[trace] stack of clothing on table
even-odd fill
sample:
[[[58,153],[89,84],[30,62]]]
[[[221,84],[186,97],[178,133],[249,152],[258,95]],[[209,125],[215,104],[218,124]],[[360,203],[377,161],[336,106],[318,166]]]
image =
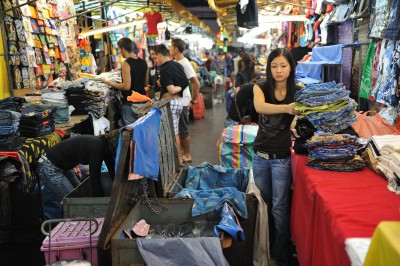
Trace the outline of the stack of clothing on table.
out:
[[[49,107],[41,105],[32,105],[25,109],[21,112],[20,129],[21,136],[25,137],[29,137],[31,138],[43,136],[52,133],[55,129],[54,112],[56,111],[56,107]]]
[[[44,104],[50,105],[57,108],[54,114],[54,119],[56,124],[61,124],[66,123],[69,121],[70,117],[69,111],[69,107],[66,96],[65,95],[65,91],[56,87],[48,87],[42,90],[41,101]]]
[[[381,151],[381,155],[379,158],[379,162],[376,168],[385,176],[388,181],[388,189],[400,196],[400,145],[389,145],[384,145]]]
[[[380,136],[372,136],[371,139],[363,153],[363,157],[370,167],[373,170],[379,174],[384,176],[388,181],[388,189],[396,194],[400,194],[400,135],[384,135]]]
[[[318,131],[323,131],[332,133],[336,133],[349,127],[356,121],[355,109],[357,105],[355,101],[349,97],[350,91],[343,89],[341,83],[337,84],[333,81],[328,83],[314,84],[309,85],[296,93],[295,98],[296,109],[309,120]]]
[[[107,104],[110,99],[109,86],[96,80],[80,79],[73,82],[65,82],[68,83],[62,86],[66,91],[66,95],[69,105],[72,105],[75,109],[71,115],[81,115],[91,113],[97,118],[104,116],[106,112]]]
[[[338,171],[343,171],[348,172],[362,170],[365,166],[365,162],[357,153],[358,146],[356,142],[357,137],[347,134],[333,134],[321,132],[318,132],[306,143],[309,150],[308,164],[307,165],[313,168],[325,170]]]
[[[8,110],[0,110],[0,150],[5,151],[16,151],[20,149],[23,143],[22,139],[20,137],[19,126],[20,122],[21,114],[17,112]]]
[[[0,100],[0,109],[3,110],[8,110],[13,111],[20,112],[24,103],[26,103],[26,102],[25,98],[19,97],[10,97]]]

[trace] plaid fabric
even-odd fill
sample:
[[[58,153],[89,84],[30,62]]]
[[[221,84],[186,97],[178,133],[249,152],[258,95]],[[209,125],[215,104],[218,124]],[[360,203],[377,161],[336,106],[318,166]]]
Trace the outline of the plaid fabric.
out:
[[[173,98],[170,103],[170,105],[173,121],[175,135],[179,133],[179,126],[178,128],[179,123],[179,119],[183,109],[183,105],[182,98]]]

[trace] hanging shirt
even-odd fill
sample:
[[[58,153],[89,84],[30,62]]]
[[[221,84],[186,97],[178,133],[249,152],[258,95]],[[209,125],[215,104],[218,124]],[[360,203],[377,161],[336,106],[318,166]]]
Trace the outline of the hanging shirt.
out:
[[[244,27],[250,29],[257,27],[258,27],[258,12],[257,1],[255,0],[241,0],[236,6],[236,10],[238,26],[240,27]],[[244,6],[243,4],[242,2],[244,2]]]
[[[158,35],[158,31],[157,26],[158,23],[162,22],[162,17],[160,13],[158,12],[150,13],[152,12],[146,12],[143,16],[147,21],[148,30],[147,34],[152,35]]]

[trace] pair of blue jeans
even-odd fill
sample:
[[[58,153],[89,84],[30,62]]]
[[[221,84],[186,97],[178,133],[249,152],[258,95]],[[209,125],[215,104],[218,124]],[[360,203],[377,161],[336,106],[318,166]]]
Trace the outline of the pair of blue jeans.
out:
[[[39,175],[40,179],[49,190],[51,190],[56,198],[61,201],[65,196],[72,192],[74,188],[78,186],[80,182],[77,176],[70,170],[65,171],[52,164],[49,160],[45,159],[38,162],[37,167],[37,174]]]
[[[121,110],[122,126],[125,126],[133,123],[140,117],[133,111],[132,107],[132,104],[128,103],[129,104],[124,104],[121,106]]]
[[[253,162],[253,172],[256,186],[259,188],[262,197],[267,204],[270,216],[270,221],[273,220],[274,228],[272,228],[275,238],[271,246],[271,257],[277,260],[281,264],[285,265],[287,258],[287,254],[289,246],[290,234],[290,189],[292,182],[291,160],[290,156],[284,159],[273,159],[267,160],[254,153]]]

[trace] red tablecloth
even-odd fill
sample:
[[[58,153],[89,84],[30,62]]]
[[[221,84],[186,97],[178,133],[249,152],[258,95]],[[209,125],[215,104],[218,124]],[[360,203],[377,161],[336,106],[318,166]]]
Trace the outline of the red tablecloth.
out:
[[[323,266],[351,265],[345,249],[344,239],[352,237],[372,237],[374,231],[380,221],[400,221],[400,196],[394,194],[387,189],[387,180],[367,168],[358,172],[337,172],[314,169],[306,166],[307,156],[292,153],[292,166],[294,181],[291,220],[291,233],[297,249],[298,259],[301,266]]]

